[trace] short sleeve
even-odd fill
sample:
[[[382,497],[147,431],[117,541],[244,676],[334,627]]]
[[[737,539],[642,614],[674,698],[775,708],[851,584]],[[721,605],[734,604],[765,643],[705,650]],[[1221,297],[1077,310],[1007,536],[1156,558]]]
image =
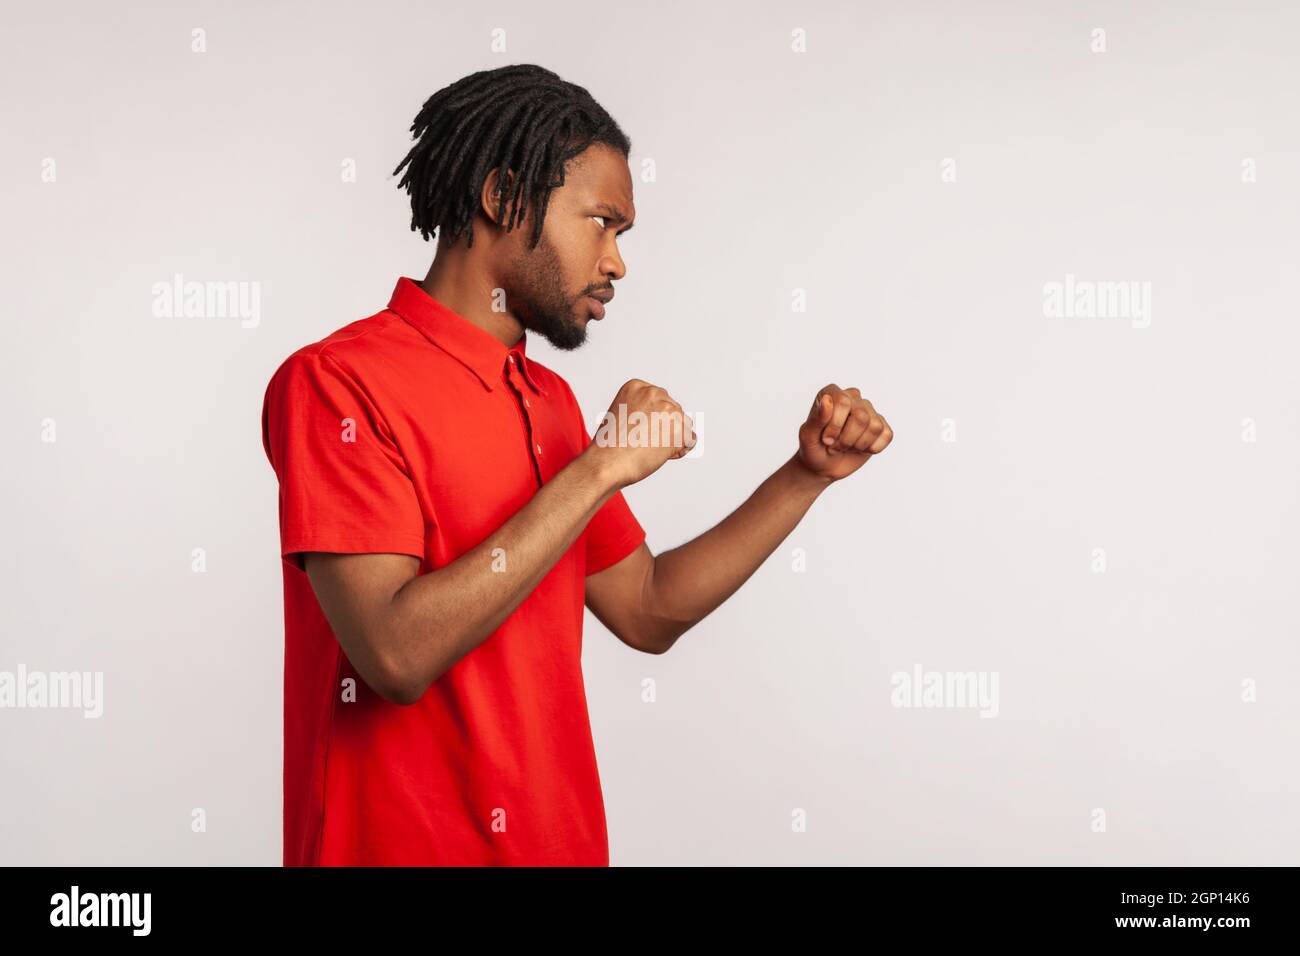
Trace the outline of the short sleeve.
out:
[[[610,567],[629,555],[646,539],[646,533],[633,514],[620,491],[610,498],[590,521],[586,530],[586,574],[591,575]]]
[[[589,522],[584,532],[586,555],[586,575],[594,574],[617,563],[630,554],[646,539],[646,533],[632,512],[620,490],[606,501]],[[584,450],[592,442],[579,413],[579,421],[583,437],[581,446]]]
[[[266,392],[263,411],[263,445],[279,481],[279,513],[282,557],[301,570],[303,552],[410,554],[423,559],[425,552],[425,521],[407,465],[380,412],[365,389],[330,356],[319,353],[298,352],[285,361],[273,377]]]

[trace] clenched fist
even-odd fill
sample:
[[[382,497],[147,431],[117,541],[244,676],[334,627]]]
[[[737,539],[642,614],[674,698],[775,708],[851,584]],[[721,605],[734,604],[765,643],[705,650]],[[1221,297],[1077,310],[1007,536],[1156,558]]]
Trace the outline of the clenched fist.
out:
[[[820,390],[805,421],[800,428],[798,458],[801,464],[819,476],[834,481],[846,477],[858,469],[873,455],[883,452],[892,440],[893,432],[887,422],[861,394],[857,388],[842,389],[831,383]]]
[[[663,388],[633,378],[622,385],[585,453],[604,458],[611,468],[617,487],[624,487],[646,478],[669,460],[684,457],[696,444],[693,421]]]

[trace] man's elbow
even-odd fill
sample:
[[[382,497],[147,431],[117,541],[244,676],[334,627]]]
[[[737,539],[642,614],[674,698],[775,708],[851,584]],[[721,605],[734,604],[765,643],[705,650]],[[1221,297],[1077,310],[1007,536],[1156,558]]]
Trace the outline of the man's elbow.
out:
[[[448,652],[444,647],[435,659],[417,661],[396,653],[376,651],[377,669],[376,684],[372,686],[379,695],[389,702],[403,706],[409,706],[420,701],[429,689],[457,661],[448,656]]]
[[[689,629],[689,625],[684,627],[677,627],[649,629],[644,633],[636,635],[633,639],[624,641],[643,653],[659,656],[666,653],[674,646],[678,638]]]
[[[678,620],[667,614],[658,601],[655,590],[655,573],[657,566],[657,556],[651,560],[641,588],[639,605],[632,617],[632,633],[626,636],[619,634],[620,639],[639,651],[657,656],[667,653],[673,646],[679,637],[693,626],[695,621]]]
[[[387,702],[402,706],[409,706],[419,701],[423,696],[425,688],[420,686],[400,670],[392,667],[383,666],[366,678],[366,683],[375,694]]]
[[[373,691],[386,701],[401,706],[410,706],[422,699],[431,682],[420,676],[416,667],[404,659],[376,648],[373,656],[374,664],[372,678],[367,681]]]
[[[468,639],[458,632],[444,632],[445,643],[436,649],[436,656],[414,657],[415,651],[405,652],[401,648],[413,647],[414,643],[390,627],[381,637],[371,636],[368,642],[375,680],[371,684],[372,689],[387,701],[403,706],[409,706],[420,701],[432,685],[457,662],[453,648],[464,646]]]
[[[378,693],[388,702],[401,706],[411,706],[421,700],[426,689],[411,683],[394,683],[389,685],[386,690]]]

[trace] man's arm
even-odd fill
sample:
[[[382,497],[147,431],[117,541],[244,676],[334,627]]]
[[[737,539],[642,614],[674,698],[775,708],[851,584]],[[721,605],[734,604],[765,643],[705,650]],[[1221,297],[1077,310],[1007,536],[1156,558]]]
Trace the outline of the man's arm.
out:
[[[420,562],[411,555],[307,553],[303,563],[320,606],[349,660],[368,685],[387,700],[407,704],[418,700],[433,681],[493,633],[536,587],[617,488],[602,461],[586,454],[577,457],[541,488],[533,498],[485,540],[444,567],[418,576]]]
[[[731,596],[790,533],[825,488],[854,471],[888,446],[894,433],[856,388],[845,390],[831,384],[821,391],[799,433],[799,450],[722,522],[684,545],[654,556],[644,544],[624,560],[587,578],[586,601],[593,614],[621,640],[637,650],[655,654],[664,653],[687,631]]]
[[[437,678],[496,631],[568,550],[592,518],[616,491],[653,473],[669,459],[682,457],[690,447],[680,443],[670,446],[637,447],[590,445],[539,490],[527,503],[481,543],[443,567],[419,576],[420,561],[411,555],[308,552],[303,563],[322,611],[348,658],[367,685],[393,703],[414,703]],[[646,415],[668,409],[681,410],[663,391],[637,379],[625,384],[614,400]]]
[[[644,543],[626,559],[586,579],[586,602],[594,614],[609,630],[634,649],[654,654],[666,652],[678,638],[729,598],[788,536],[830,481],[810,472],[792,458],[765,480],[741,506],[710,530],[679,547],[654,556]]]

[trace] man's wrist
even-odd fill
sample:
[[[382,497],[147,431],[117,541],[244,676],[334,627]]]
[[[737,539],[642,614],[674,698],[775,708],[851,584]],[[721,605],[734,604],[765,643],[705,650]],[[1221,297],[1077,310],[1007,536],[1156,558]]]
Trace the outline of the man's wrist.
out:
[[[815,498],[836,480],[820,474],[814,471],[805,464],[797,450],[779,470],[795,490],[809,495]]]
[[[593,445],[589,445],[575,460],[574,464],[583,469],[584,476],[599,488],[603,497],[607,495],[611,496],[622,489],[624,483],[610,456]]]

